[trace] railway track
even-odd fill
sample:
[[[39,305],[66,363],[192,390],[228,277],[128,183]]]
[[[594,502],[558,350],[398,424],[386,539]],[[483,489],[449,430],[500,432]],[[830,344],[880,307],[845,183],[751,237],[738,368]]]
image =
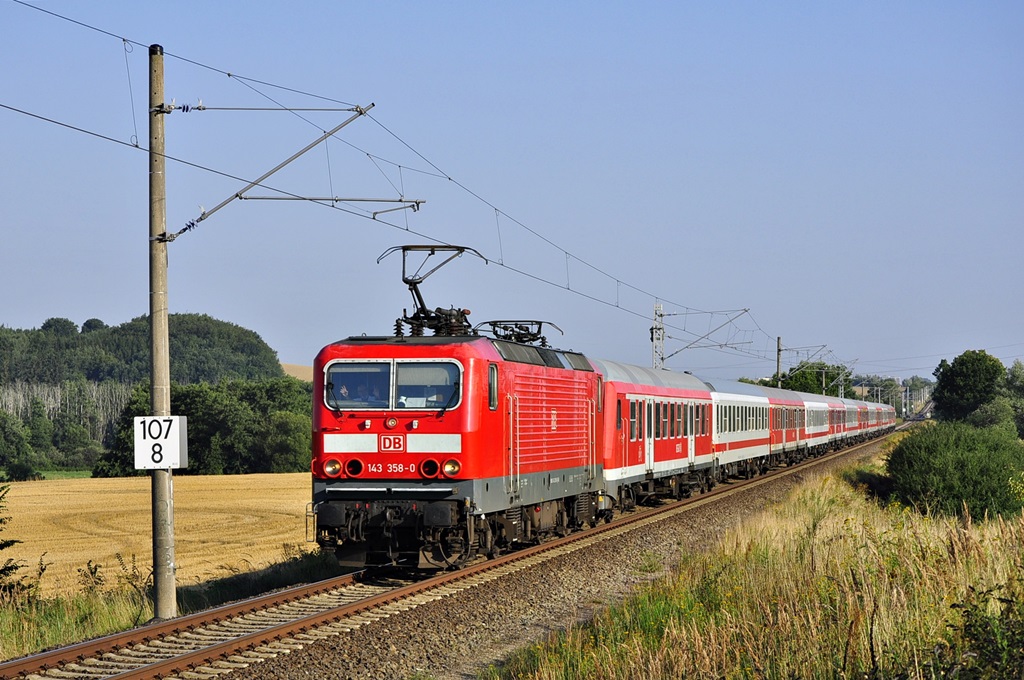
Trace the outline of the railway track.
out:
[[[619,517],[614,522],[529,548],[420,581],[376,577],[359,580],[352,574],[171,620],[0,664],[0,678],[209,678],[299,649],[320,639],[342,636],[367,624],[406,612],[423,604],[454,595],[588,546],[727,498],[787,475],[797,474],[858,450],[868,442],[750,479],[722,485],[705,494]]]

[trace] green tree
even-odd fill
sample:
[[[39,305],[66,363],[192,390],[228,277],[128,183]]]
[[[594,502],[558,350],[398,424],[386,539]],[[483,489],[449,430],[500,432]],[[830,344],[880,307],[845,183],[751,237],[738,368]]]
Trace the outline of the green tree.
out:
[[[958,356],[950,365],[944,358],[935,370],[936,384],[932,397],[937,415],[941,418],[949,420],[963,420],[981,406],[993,400],[997,395],[1005,379],[1005,370],[1000,361],[982,350],[969,350]]]
[[[16,337],[10,330],[0,326],[0,385],[6,384],[13,382],[12,373],[14,369],[14,364]]]
[[[78,326],[71,320],[64,318],[50,318],[43,323],[40,329],[43,333],[60,337],[71,337],[78,335]]]
[[[100,319],[92,318],[83,323],[81,330],[83,334],[108,328],[108,325],[101,320]]]
[[[965,422],[976,427],[998,428],[1013,436],[1017,436],[1017,427],[1015,417],[1015,413],[1011,399],[1003,395],[999,395],[977,408],[966,417]]]
[[[143,472],[134,468],[134,417],[149,415],[151,411],[149,383],[140,383],[133,391],[116,424],[110,448],[97,459],[92,471],[92,477],[107,477],[140,476]]]
[[[92,439],[87,428],[81,424],[80,419],[72,416],[66,412],[59,413],[54,420],[54,445],[57,451],[50,456],[55,469],[80,470],[91,470],[104,450],[100,443]]]
[[[258,453],[250,463],[248,471],[273,473],[306,471],[309,467],[312,431],[311,419],[309,415],[297,414],[285,411],[275,411],[268,418],[258,437],[259,444]]]
[[[289,376],[258,380],[231,380],[226,385],[228,392],[241,401],[247,404],[257,413],[269,413],[278,409],[298,414],[309,415],[312,401],[312,385]]]
[[[31,447],[37,454],[46,455],[53,449],[53,443],[54,425],[47,416],[45,407],[42,401],[37,398],[33,398],[30,403],[30,411],[29,416],[25,424],[28,429],[28,440]]]
[[[188,474],[236,474],[246,472],[245,462],[256,443],[256,415],[252,409],[232,396],[223,384],[217,385],[204,384],[172,387],[172,413],[188,416],[189,452]]]
[[[1024,364],[1018,358],[1007,371],[1005,382],[1005,386],[1011,407],[1014,413],[1014,419],[1019,437],[1024,438]]]
[[[1005,385],[1011,398],[1017,398],[1024,399],[1024,364],[1017,358],[1007,371]]]
[[[934,384],[934,382],[920,376],[915,375],[905,381],[903,386],[913,391],[918,391],[931,388]]]
[[[246,466],[257,443],[258,418],[251,408],[230,394],[225,384],[212,385],[208,383],[193,385],[171,384],[171,413],[188,417],[188,468],[179,470],[179,474],[235,474],[249,471]],[[134,468],[134,417],[150,414],[151,409],[148,383],[136,389],[116,426],[111,449],[101,456],[93,470],[93,477],[140,475]]]
[[[788,372],[781,374],[781,388],[811,394],[825,394],[833,396],[839,396],[841,385],[847,397],[853,393],[846,367],[839,365],[830,365],[823,362],[813,362],[803,361]],[[779,383],[777,374],[766,385],[773,387]]]
[[[28,436],[20,419],[0,410],[0,467],[5,468],[10,477],[13,467],[30,463],[33,453]]]

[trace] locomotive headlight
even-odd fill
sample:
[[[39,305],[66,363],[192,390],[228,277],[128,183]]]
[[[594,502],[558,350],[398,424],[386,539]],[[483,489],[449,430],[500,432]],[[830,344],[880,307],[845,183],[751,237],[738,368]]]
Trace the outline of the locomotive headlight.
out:
[[[342,468],[341,462],[337,459],[331,458],[324,463],[324,473],[329,477],[335,477],[339,475]]]
[[[385,421],[385,425],[388,429],[392,429],[398,425],[398,419],[394,417],[390,417]]]
[[[450,477],[456,475],[460,472],[461,468],[461,464],[456,460],[452,459],[445,462],[443,466],[443,471],[445,475]]]

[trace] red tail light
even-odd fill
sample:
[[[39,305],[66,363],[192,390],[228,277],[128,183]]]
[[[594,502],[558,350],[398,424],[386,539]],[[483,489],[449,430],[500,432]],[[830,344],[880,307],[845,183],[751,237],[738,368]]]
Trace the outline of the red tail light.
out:
[[[437,476],[440,471],[440,465],[435,459],[424,459],[420,466],[420,471],[423,476],[429,478],[433,478]]]
[[[348,476],[353,477],[358,477],[364,472],[364,464],[358,459],[353,458],[347,461],[345,465],[345,470]]]

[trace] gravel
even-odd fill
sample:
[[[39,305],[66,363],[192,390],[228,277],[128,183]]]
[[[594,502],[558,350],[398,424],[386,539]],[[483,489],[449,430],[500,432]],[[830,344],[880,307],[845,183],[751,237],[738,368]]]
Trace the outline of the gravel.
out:
[[[721,536],[744,519],[780,501],[807,476],[799,474],[783,477],[721,503],[710,504],[649,527],[549,561],[531,571],[520,572],[437,601],[421,605],[404,614],[365,625],[352,633],[309,644],[301,649],[229,674],[230,680],[278,680],[287,678],[394,679],[416,676],[450,680],[471,679],[490,664],[497,664],[514,649],[546,638],[549,633],[589,619],[600,608],[621,600],[638,584],[660,576],[640,570],[653,553],[667,569],[677,562],[682,554],[698,553],[714,547]],[[877,449],[873,446],[814,469],[813,475],[871,456]]]

